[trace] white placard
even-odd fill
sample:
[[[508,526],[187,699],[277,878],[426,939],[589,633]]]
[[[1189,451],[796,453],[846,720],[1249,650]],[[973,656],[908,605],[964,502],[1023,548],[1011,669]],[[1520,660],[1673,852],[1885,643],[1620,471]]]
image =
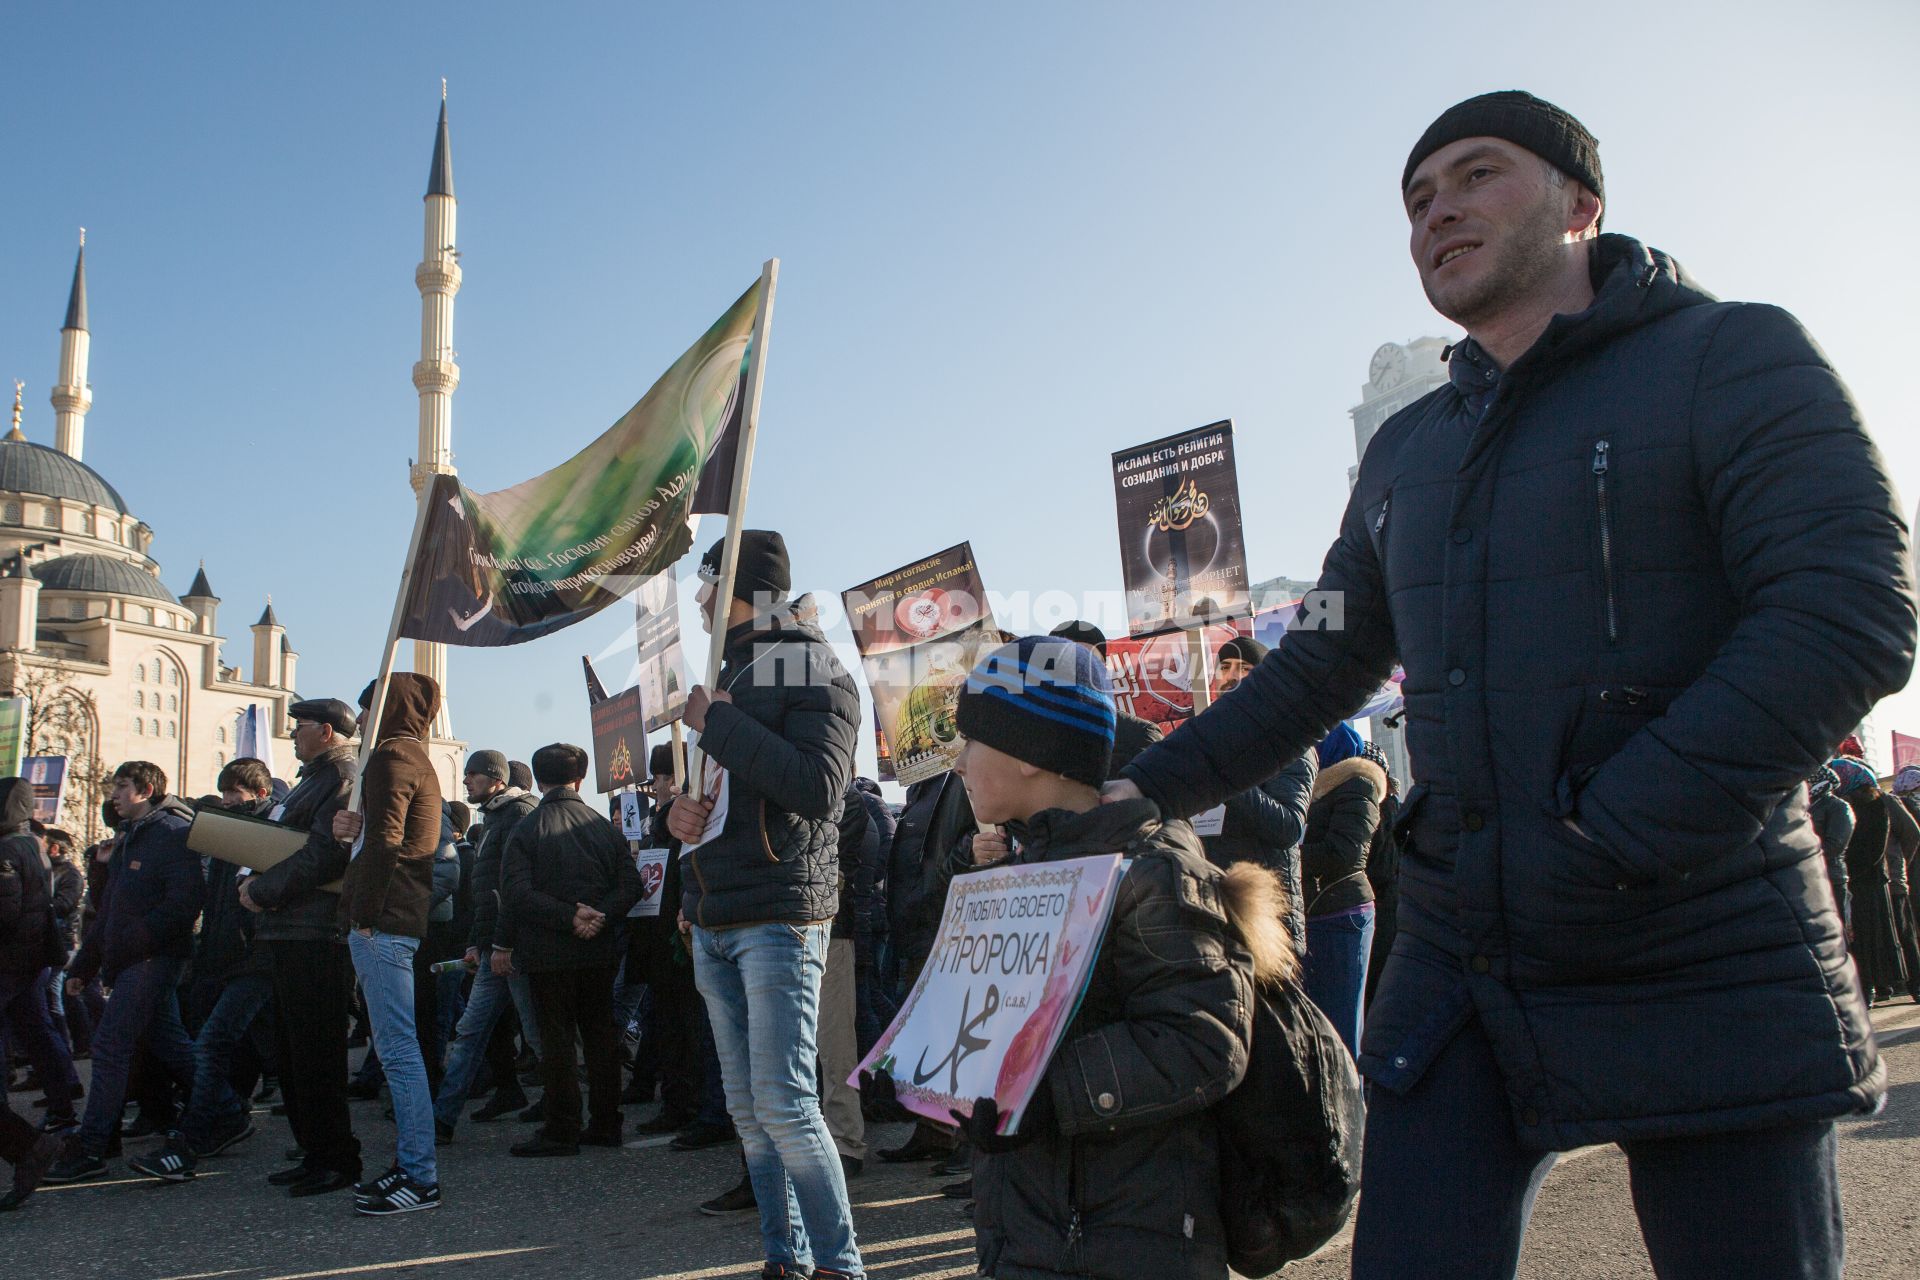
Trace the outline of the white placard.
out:
[[[646,838],[648,825],[641,795],[637,792],[620,792],[621,822],[623,834],[628,840],[640,840]]]
[[[668,850],[657,848],[636,850],[635,862],[642,881],[643,895],[627,913],[627,918],[651,918],[660,916]]]
[[[1219,836],[1223,830],[1226,811],[1225,805],[1222,804],[1194,816],[1191,820],[1191,825],[1196,834],[1202,837],[1210,837]]]

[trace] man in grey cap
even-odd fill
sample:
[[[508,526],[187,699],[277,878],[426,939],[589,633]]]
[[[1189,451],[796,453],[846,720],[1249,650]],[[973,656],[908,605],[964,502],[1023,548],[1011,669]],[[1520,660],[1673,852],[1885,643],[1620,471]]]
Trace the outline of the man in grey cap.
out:
[[[510,761],[498,750],[480,750],[469,756],[463,779],[468,801],[483,818],[483,833],[475,854],[471,883],[475,915],[465,959],[476,975],[449,1052],[435,1108],[436,1138],[451,1141],[481,1062],[487,1058],[495,1027],[511,998],[517,1006],[531,1010],[531,993],[512,990],[526,985],[526,976],[512,972],[509,955],[495,953],[495,945],[508,946],[512,926],[502,919],[499,896],[502,853],[515,825],[538,805],[538,797],[511,784]],[[527,1107],[528,1101],[513,1070],[512,1053],[492,1055],[493,1098],[475,1113],[475,1120],[492,1120]],[[537,1021],[522,1015],[523,1032],[538,1051]]]
[[[269,817],[308,834],[304,846],[271,870],[244,877],[238,890],[242,907],[259,914],[254,937],[271,955],[282,1088],[290,1125],[303,1157],[301,1163],[271,1175],[268,1181],[302,1197],[350,1186],[361,1174],[360,1145],[352,1132],[347,1095],[347,1043],[353,972],[336,917],[339,898],[334,886],[346,870],[350,853],[332,835],[332,818],[346,806],[357,758],[350,740],[357,726],[354,710],[339,699],[308,699],[289,707],[295,753],[301,764],[294,789]]]
[[[1207,713],[1140,756],[1108,790],[1190,816],[1267,777],[1368,700],[1400,661],[1413,780],[1402,813],[1399,925],[1362,1037],[1359,1066],[1370,1082],[1353,1276],[1511,1277],[1537,1189],[1558,1152],[1600,1142],[1623,1148],[1646,1249],[1660,1277],[1838,1278],[1844,1257],[1834,1121],[1874,1110],[1887,1084],[1807,808],[1806,776],[1913,669],[1916,623],[1908,533],[1884,466],[1839,375],[1793,318],[1775,307],[1717,301],[1665,253],[1620,234],[1599,235],[1605,192],[1595,137],[1560,107],[1508,90],[1463,101],[1438,117],[1408,155],[1401,186],[1414,263],[1430,302],[1468,335],[1450,350],[1449,381],[1390,417],[1369,444],[1317,589],[1344,600],[1343,628],[1295,630]]]

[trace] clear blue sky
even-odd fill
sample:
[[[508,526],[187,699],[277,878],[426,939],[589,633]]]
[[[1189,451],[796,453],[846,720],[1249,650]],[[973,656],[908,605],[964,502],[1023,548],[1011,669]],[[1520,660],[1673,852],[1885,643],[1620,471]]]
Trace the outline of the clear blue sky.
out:
[[[1407,257],[1396,183],[1409,144],[1446,104],[1487,88],[1526,87],[1576,112],[1601,139],[1612,228],[1663,246],[1721,296],[1776,301],[1800,314],[1854,386],[1910,509],[1920,487],[1915,381],[1920,273],[1911,245],[1920,11],[1904,3],[1534,6],[1045,3],[941,5],[736,3],[707,5],[14,6],[5,21],[0,375],[28,381],[28,435],[51,442],[50,386],[77,225],[88,226],[93,392],[86,454],[151,525],[169,586],[184,590],[200,557],[223,602],[228,661],[250,662],[248,631],[268,592],[302,657],[301,692],[349,697],[373,670],[412,510],[404,469],[414,453],[421,211],[441,76],[448,77],[465,283],[456,312],[455,460],[468,484],[491,490],[546,468],[603,430],[750,280],[765,256],[784,259],[749,523],[786,531],[802,587],[832,592],[969,537],[993,591],[1117,588],[1109,451],[1226,416],[1236,419],[1252,575],[1313,577],[1345,501],[1352,407],[1376,345],[1451,331],[1426,305]],[[453,652],[455,731],[520,754],[554,738],[588,738],[578,655],[608,649],[631,619],[621,610],[517,651]],[[1920,697],[1909,695],[1879,725],[1920,731]]]

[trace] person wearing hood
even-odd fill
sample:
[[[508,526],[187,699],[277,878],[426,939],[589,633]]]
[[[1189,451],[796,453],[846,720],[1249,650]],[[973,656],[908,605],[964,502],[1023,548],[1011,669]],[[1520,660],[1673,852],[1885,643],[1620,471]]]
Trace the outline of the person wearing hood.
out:
[[[472,1117],[477,1121],[491,1121],[526,1108],[529,1102],[514,1071],[511,1041],[494,1030],[510,1006],[513,985],[526,985],[525,972],[516,973],[511,963],[512,927],[502,919],[501,872],[504,849],[517,824],[536,809],[540,799],[510,782],[510,763],[500,750],[473,751],[466,762],[463,783],[469,804],[482,815],[482,833],[475,853],[471,882],[474,913],[463,958],[475,977],[448,1053],[440,1088],[435,1097],[435,1124],[438,1140],[451,1142],[483,1060],[488,1066],[494,1083],[494,1095]],[[530,1022],[523,1028],[537,1053],[540,1045],[538,1026]]]
[[[1308,995],[1332,1023],[1349,1052],[1357,1056],[1363,1024],[1364,997],[1375,923],[1374,894],[1365,868],[1388,789],[1387,771],[1361,750],[1335,759],[1317,772],[1302,851],[1304,874],[1303,889],[1307,936],[1302,981]],[[1346,748],[1345,742],[1332,749],[1323,742],[1322,752]]]
[[[64,966],[68,950],[58,924],[52,868],[31,828],[34,799],[33,785],[23,777],[0,778],[0,1023],[15,1047],[26,1055],[44,1086],[50,1123],[71,1124],[80,1087],[68,1043],[56,1031],[49,1012],[48,989],[50,974]]]
[[[1809,818],[1821,847],[1833,896],[1844,926],[1851,932],[1851,909],[1845,855],[1856,825],[1851,807],[1837,795],[1840,780],[1831,768],[1823,765],[1807,779]]]
[[[699,604],[708,628],[724,628],[724,660],[716,687],[690,689],[684,718],[709,763],[667,814],[668,831],[687,847],[681,914],[690,922],[697,984],[708,1006],[728,1099],[759,1207],[767,1275],[862,1276],[842,1167],[822,1114],[816,1073],[818,1018],[830,927],[838,902],[838,820],[862,723],[858,690],[818,628],[810,598],[790,600],[791,576],[786,546],[779,533],[748,529],[740,534],[732,598],[717,599],[723,543],[716,543],[702,560]],[[722,814],[712,839],[702,839],[717,807]]]
[[[1296,963],[1282,923],[1279,883],[1270,870],[1246,861],[1224,871],[1210,864],[1191,828],[1142,798],[1102,805],[1116,717],[1107,670],[1089,652],[1051,637],[1025,637],[988,652],[975,666],[958,697],[957,717],[965,743],[954,767],[982,824],[1004,824],[1015,864],[1036,864],[1114,853],[1129,858],[1083,995],[1014,1133],[1002,1134],[995,1099],[979,1098],[959,1121],[974,1147],[975,1232],[979,1274],[1003,1280],[1130,1279],[1224,1280],[1228,1272],[1220,1199],[1218,1135],[1211,1109],[1239,1084],[1248,1067],[1256,981],[1289,972]]]
[[[1895,925],[1890,885],[1889,862],[1899,854],[1891,838],[1892,817],[1872,770],[1855,757],[1838,756],[1827,765],[1840,779],[1838,794],[1851,808],[1856,822],[1845,855],[1851,910],[1851,948],[1869,1004],[1890,1003],[1909,981]]]
[[[1619,1142],[1630,1164],[1642,1237],[1661,1276],[1837,1277],[1843,1252],[1834,1121],[1876,1108],[1887,1082],[1807,815],[1802,781],[1877,702],[1905,685],[1915,664],[1916,608],[1908,531],[1886,469],[1840,376],[1793,317],[1774,306],[1720,302],[1663,252],[1600,228],[1605,199],[1597,140],[1573,115],[1512,89],[1461,101],[1434,120],[1409,153],[1400,182],[1412,257],[1430,302],[1467,334],[1448,349],[1448,380],[1384,421],[1368,445],[1316,591],[1343,604],[1340,625],[1296,630],[1214,711],[1141,755],[1112,792],[1195,814],[1266,776],[1363,706],[1400,663],[1413,782],[1403,809],[1399,931],[1367,1018],[1359,1065],[1369,1081],[1365,1168],[1353,1250],[1355,1280],[1408,1275],[1441,1256],[1458,1275],[1509,1276],[1515,1268],[1538,1180],[1558,1151]]]
[[[257,942],[257,921],[240,900],[241,867],[234,863],[211,857],[202,860],[207,892],[201,928],[197,931],[189,1002],[199,1023],[194,1039],[195,1074],[188,1107],[159,1150],[127,1160],[130,1170],[162,1181],[179,1182],[194,1178],[198,1161],[219,1153],[254,1134],[248,1102],[234,1090],[233,1055],[272,1000],[272,980],[266,948]],[[248,817],[265,818],[274,805],[268,767],[258,758],[240,757],[223,766],[218,779],[220,795],[200,803]]]
[[[96,974],[112,991],[94,1035],[90,1088],[83,1120],[46,1176],[49,1183],[72,1183],[106,1175],[105,1156],[118,1128],[136,1052],[143,1044],[184,1092],[191,1090],[195,1069],[193,1047],[181,1019],[177,990],[182,971],[192,953],[195,926],[206,894],[200,859],[185,844],[193,810],[167,792],[167,774],[152,762],[129,761],[114,771],[111,799],[124,826],[113,855],[98,921],[69,969],[68,990],[78,994]]]
[[[383,704],[363,766],[359,812],[342,810],[333,818],[333,835],[352,849],[340,896],[339,920],[348,930],[349,952],[367,1004],[373,1040],[389,1084],[397,1133],[396,1163],[385,1175],[356,1187],[355,1210],[362,1215],[381,1216],[435,1209],[440,1205],[432,1095],[416,1029],[414,955],[426,934],[433,891],[433,874],[445,820],[440,783],[424,744],[439,706],[440,689],[432,679],[410,671],[390,675]],[[360,725],[363,733],[380,682],[374,681],[361,695]]]

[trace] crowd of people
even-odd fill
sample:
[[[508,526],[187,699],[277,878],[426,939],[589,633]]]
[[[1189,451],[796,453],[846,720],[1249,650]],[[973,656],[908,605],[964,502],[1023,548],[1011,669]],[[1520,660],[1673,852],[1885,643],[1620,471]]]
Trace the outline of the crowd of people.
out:
[[[668,850],[656,914],[626,836],[581,796],[588,755],[567,743],[467,758],[464,804],[443,796],[422,744],[441,692],[421,675],[393,675],[356,775],[378,689],[291,707],[300,774],[289,789],[251,759],[226,766],[214,806],[300,832],[299,852],[258,873],[188,850],[193,812],[149,762],[115,771],[107,841],[87,851],[33,821],[26,783],[0,780],[0,985],[10,1049],[30,1066],[45,1120],[0,1114],[15,1207],[40,1183],[99,1178],[132,1135],[161,1135],[128,1169],[171,1182],[254,1133],[249,1100],[280,1097],[297,1145],[269,1182],[296,1197],[351,1191],[357,1213],[404,1214],[441,1204],[435,1152],[469,1122],[531,1123],[514,1157],[560,1158],[650,1132],[680,1150],[738,1142],[743,1176],[701,1210],[758,1214],[767,1277],[864,1275],[846,1184],[864,1170],[868,1120],[903,1117],[883,1076],[849,1079],[932,955],[950,882],[984,868],[1121,852],[1128,858],[1084,993],[1016,1128],[983,1096],[876,1157],[935,1161],[973,1211],[980,1273],[1003,1280],[1226,1276],[1232,1227],[1215,1109],[1249,1077],[1262,993],[1296,983],[1368,1079],[1354,1276],[1512,1276],[1538,1186],[1557,1152],[1604,1141],[1625,1150],[1646,1249],[1661,1277],[1839,1277],[1844,1256],[1834,1121],[1878,1107],[1887,1087],[1866,1007],[1920,989],[1913,897],[1920,767],[1883,783],[1840,743],[1912,671],[1917,623],[1908,535],[1883,468],[1836,373],[1784,312],[1715,301],[1662,252],[1598,229],[1604,207],[1597,141],[1567,112],[1517,90],[1458,103],[1427,128],[1401,176],[1415,262],[1433,305],[1465,328],[1444,386],[1389,419],[1368,450],[1318,588],[1342,598],[1343,623],[1293,629],[1273,651],[1242,637],[1220,650],[1211,704],[1164,737],[1116,704],[1098,629],[1081,621],[987,651],[957,691],[958,759],[893,805],[853,770],[862,696],[814,621],[779,533],[743,531],[731,597],[721,598],[719,543],[700,562],[702,618],[726,634],[719,680],[690,691],[683,718],[712,769],[654,750],[645,846]],[[1399,664],[1403,667],[1410,790],[1346,723]],[[384,1089],[396,1156],[366,1181],[361,1147]],[[347,1075],[356,1015],[371,1041],[358,1076]],[[71,1062],[93,1059],[84,1098]]]

